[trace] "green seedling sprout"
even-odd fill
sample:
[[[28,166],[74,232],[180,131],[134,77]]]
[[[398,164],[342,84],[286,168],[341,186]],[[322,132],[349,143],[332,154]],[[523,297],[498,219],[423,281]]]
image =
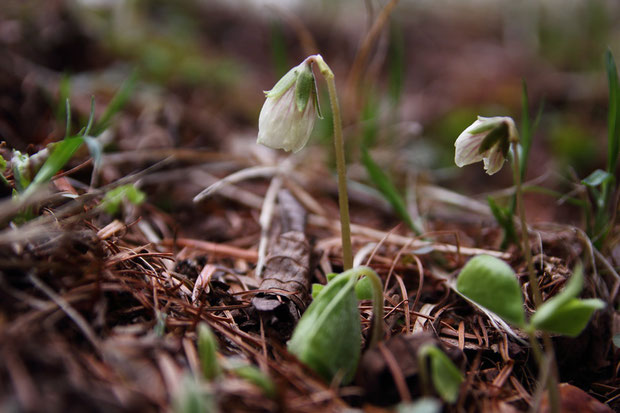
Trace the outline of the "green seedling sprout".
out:
[[[462,269],[457,279],[457,291],[464,296],[478,305],[496,314],[504,320],[525,330],[528,334],[534,355],[541,368],[541,373],[547,363],[539,347],[536,337],[536,331],[540,331],[547,335],[553,333],[575,337],[583,331],[595,310],[603,308],[606,304],[598,299],[580,299],[576,298],[582,290],[583,282],[583,273],[581,265],[577,266],[562,292],[538,306],[537,310],[528,322],[525,318],[523,298],[521,294],[519,283],[512,268],[498,258],[486,255],[480,255],[471,259]],[[555,382],[546,384],[552,394],[555,387]]]
[[[213,393],[209,392],[200,381],[190,375],[185,375],[174,394],[172,401],[172,411],[176,413],[214,413],[218,412]]]
[[[107,192],[100,205],[101,208],[105,210],[108,214],[113,215],[118,213],[123,202],[127,201],[134,205],[140,205],[146,198],[146,194],[131,184],[127,184],[115,188]]]
[[[200,358],[202,373],[205,379],[209,380],[213,380],[221,374],[221,368],[218,362],[217,357],[218,344],[215,336],[209,326],[206,323],[202,322],[197,326],[198,340],[198,353]]]
[[[425,394],[429,394],[430,381],[441,398],[448,403],[455,403],[458,398],[460,386],[464,379],[460,371],[447,356],[447,355],[436,346],[432,344],[426,344],[419,349],[418,354],[418,362],[423,389]],[[429,372],[429,365],[430,367],[430,375]]]
[[[288,344],[289,351],[294,354],[305,364],[327,381],[331,381],[336,377],[342,377],[342,383],[348,383],[355,373],[361,350],[361,328],[355,287],[360,277],[364,276],[372,284],[373,306],[373,323],[370,347],[374,347],[382,337],[383,331],[382,323],[383,305],[382,286],[378,275],[368,267],[360,266],[337,275],[324,287],[308,308],[298,323]]]
[[[607,164],[605,170],[597,169],[580,182],[589,190],[594,202],[592,206],[593,211],[586,208],[587,232],[596,247],[601,248],[613,224],[612,216],[615,205],[613,201],[616,183],[615,174],[620,153],[620,91],[617,68],[613,55],[609,49],[605,52],[605,65],[607,74],[609,95]]]
[[[277,397],[277,389],[271,378],[256,367],[243,361],[236,359],[228,359],[226,365],[226,369],[241,378],[255,385],[260,388],[265,396],[273,399]]]

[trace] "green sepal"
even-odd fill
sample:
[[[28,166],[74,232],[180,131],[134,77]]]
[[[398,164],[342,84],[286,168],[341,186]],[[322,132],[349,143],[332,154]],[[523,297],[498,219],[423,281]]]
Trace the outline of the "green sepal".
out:
[[[318,89],[316,83],[316,77],[314,80],[312,92],[313,97],[316,110],[317,117],[320,119],[323,119],[322,111],[321,111],[319,99],[318,94]]]
[[[459,274],[457,281],[457,291],[479,305],[493,312],[507,321],[519,326],[524,326],[525,319],[521,289],[513,269],[502,260],[488,255],[479,255],[468,261]]]
[[[297,77],[295,85],[295,96],[296,106],[299,112],[303,112],[305,110],[310,98],[314,91],[315,87],[315,80],[310,65],[306,64],[300,71]]]
[[[468,133],[474,135],[486,132],[496,127],[498,121],[494,120],[482,120],[480,124],[476,127],[469,130],[468,129]]]
[[[287,72],[274,86],[271,90],[264,92],[267,98],[278,98],[292,86],[296,82],[300,69],[298,65]]]
[[[479,153],[483,153],[490,149],[498,142],[501,146],[502,152],[505,157],[509,147],[509,142],[508,135],[509,137],[508,125],[506,122],[502,122],[491,130],[486,136],[480,144]]]

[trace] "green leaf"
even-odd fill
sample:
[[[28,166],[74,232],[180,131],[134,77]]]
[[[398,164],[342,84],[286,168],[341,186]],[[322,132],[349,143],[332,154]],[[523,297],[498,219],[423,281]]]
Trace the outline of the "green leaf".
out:
[[[108,105],[104,113],[97,123],[92,128],[92,135],[97,136],[108,128],[113,117],[117,113],[123,108],[131,96],[137,80],[137,73],[135,70],[121,86]]]
[[[95,97],[91,95],[91,107],[89,117],[87,124],[87,125],[81,135],[84,136],[88,136],[92,127],[94,123],[95,109]]]
[[[362,147],[362,161],[371,180],[377,188],[391,205],[394,210],[397,214],[408,226],[416,235],[420,235],[420,232],[413,222],[407,210],[405,201],[399,193],[391,180],[374,161],[365,147]]]
[[[531,324],[538,329],[574,337],[578,335],[586,326],[591,316],[594,311],[605,307],[605,303],[601,300],[595,299],[581,300],[576,298],[581,291],[583,284],[583,275],[582,266],[578,265],[575,269],[573,274],[562,291],[541,305],[531,319]]]
[[[370,300],[373,298],[372,289],[372,284],[371,280],[367,277],[363,277],[357,282],[355,286],[355,290],[356,296],[358,300]]]
[[[296,81],[300,70],[298,65],[287,72],[274,86],[271,90],[265,92],[266,98],[278,98],[288,90]]]
[[[513,269],[500,259],[487,255],[480,255],[471,259],[460,272],[457,281],[457,290],[463,295],[479,305],[495,313],[507,321],[519,326],[523,326],[525,322],[522,293],[520,286]]]
[[[356,296],[354,290],[357,279],[357,273],[352,269],[337,276],[325,286],[319,296],[311,304],[301,318],[293,333],[292,337],[288,344],[289,351],[305,364],[329,382],[339,373],[343,374],[342,383],[348,383],[352,379],[357,367],[361,349],[361,328]]]
[[[328,282],[329,282],[335,278],[340,274],[337,273],[328,273],[327,275],[326,273],[326,278]]]
[[[198,334],[198,349],[203,375],[207,380],[213,380],[220,374],[221,370],[217,358],[217,351],[218,347],[217,340],[212,331],[206,323],[202,322],[198,326],[197,330]]]
[[[504,234],[504,239],[502,243],[504,247],[508,244],[517,242],[516,231],[514,224],[513,217],[513,211],[511,207],[505,208],[500,207],[495,201],[494,199],[489,196],[487,200],[489,207],[499,226],[503,228]]]
[[[65,102],[66,114],[66,126],[65,139],[69,137],[70,136],[71,126],[71,110],[70,101],[68,97]]]
[[[604,308],[607,305],[601,299],[586,299],[582,300],[573,298],[559,306],[555,306],[553,312],[544,312],[545,316],[537,317],[539,312],[535,313],[531,320],[532,324],[536,329],[564,335],[571,337],[575,337],[579,335],[587,325],[594,311]],[[545,305],[543,303],[539,311],[544,309]]]
[[[49,157],[42,166],[33,180],[32,185],[33,186],[49,182],[58,171],[63,168],[79,148],[83,142],[83,137],[71,137],[55,143],[51,153]]]
[[[430,357],[430,367],[431,379],[437,392],[443,400],[449,403],[455,403],[458,397],[460,386],[464,379],[460,371],[448,357],[446,354],[434,345],[428,344],[419,349],[423,358]]]
[[[102,208],[109,214],[114,215],[118,212],[123,201],[127,200],[133,204],[138,205],[142,203],[146,197],[146,195],[132,184],[126,184],[113,189],[107,192],[100,206]]]
[[[311,296],[313,300],[317,298],[322,291],[325,286],[323,284],[313,283],[312,286]]]
[[[592,188],[600,186],[602,184],[611,182],[614,178],[613,175],[608,172],[604,171],[600,169],[598,169],[593,172],[587,177],[580,182],[587,186]]]
[[[311,69],[309,65],[305,64],[298,74],[295,85],[295,96],[296,106],[299,112],[304,112],[309,100],[312,96],[314,92],[315,82],[314,76]]]

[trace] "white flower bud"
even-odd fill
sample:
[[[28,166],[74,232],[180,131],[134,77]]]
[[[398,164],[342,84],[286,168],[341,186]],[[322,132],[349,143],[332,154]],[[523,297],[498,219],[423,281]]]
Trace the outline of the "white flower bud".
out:
[[[483,160],[484,164],[484,168],[487,174],[491,175],[497,172],[502,168],[509,149],[510,143],[514,140],[518,138],[516,127],[512,118],[508,117],[493,117],[487,118],[478,116],[478,119],[461,133],[455,142],[455,164],[460,167]]]
[[[276,84],[272,90],[266,93],[267,98],[261,110],[259,118],[259,129],[257,143],[276,149],[297,152],[305,146],[313,129],[316,117],[321,115],[318,108],[317,94],[314,76],[309,62],[305,61],[293,68]]]

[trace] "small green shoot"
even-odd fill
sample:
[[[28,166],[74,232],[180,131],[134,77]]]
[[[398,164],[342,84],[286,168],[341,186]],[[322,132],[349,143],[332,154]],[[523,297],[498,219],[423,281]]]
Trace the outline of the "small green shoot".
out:
[[[3,174],[7,167],[7,162],[0,154],[0,181],[6,185],[6,186],[10,186],[10,184]]]
[[[274,399],[277,395],[277,389],[272,379],[256,367],[236,359],[230,359],[228,362],[227,370],[231,371],[239,377],[250,382],[260,388],[265,396]]]
[[[357,278],[351,270],[337,276],[325,286],[318,297],[311,304],[305,312],[296,327],[288,344],[289,351],[294,354],[305,364],[315,371],[325,380],[329,382],[338,374],[342,374],[342,383],[349,383],[355,373],[360,355],[361,343],[361,327],[359,319],[359,313],[354,289]]]
[[[146,195],[132,184],[126,184],[110,190],[105,196],[100,206],[110,215],[115,215],[119,212],[121,204],[126,200],[135,205],[141,204],[146,199]]]
[[[129,77],[121,86],[108,105],[104,113],[98,121],[92,128],[92,136],[98,136],[109,127],[112,119],[125,105],[129,100],[137,82],[137,71],[134,71]]]
[[[198,351],[201,363],[202,373],[205,379],[209,380],[213,380],[219,376],[221,372],[221,369],[217,359],[217,351],[218,347],[217,340],[212,331],[206,323],[202,322],[197,326],[198,340]]]
[[[421,379],[424,383],[423,385],[427,386],[429,378],[427,367],[430,360],[430,378],[437,393],[445,401],[449,403],[455,403],[458,398],[460,386],[464,379],[460,371],[448,357],[436,346],[431,344],[427,344],[420,348],[418,355]]]
[[[372,292],[374,320],[370,346],[374,346],[382,334],[382,326],[383,302],[381,281],[376,273],[368,267],[357,267],[337,275],[327,274],[328,284],[319,288],[313,286],[313,301],[300,320],[288,344],[289,351],[328,382],[338,376],[344,384],[349,383],[356,371],[361,349],[361,327],[358,308],[358,297],[355,290],[361,276],[368,280],[360,287],[362,295],[366,294],[366,282],[370,282]]]
[[[358,300],[371,300],[373,291],[372,290],[372,284],[371,280],[367,277],[362,277],[355,285],[355,293]],[[326,285],[320,284],[312,284],[312,292],[311,294],[313,299],[316,299]],[[329,282],[339,274],[333,273],[329,273],[326,277]]]
[[[172,404],[172,411],[176,413],[213,413],[218,412],[214,395],[207,390],[197,379],[189,375],[185,375],[173,397]]]
[[[606,171],[596,170],[581,182],[589,189],[594,201],[594,221],[588,220],[588,233],[597,248],[601,248],[610,230],[613,199],[616,184],[615,173],[620,152],[620,93],[617,67],[611,50],[607,49],[605,56],[605,64],[608,82],[609,100],[608,123],[608,147]]]
[[[389,177],[374,161],[365,147],[362,147],[362,161],[371,180],[389,203],[397,214],[417,236],[421,234],[420,230],[416,227],[407,210],[405,202],[403,198],[398,192],[395,185]]]

